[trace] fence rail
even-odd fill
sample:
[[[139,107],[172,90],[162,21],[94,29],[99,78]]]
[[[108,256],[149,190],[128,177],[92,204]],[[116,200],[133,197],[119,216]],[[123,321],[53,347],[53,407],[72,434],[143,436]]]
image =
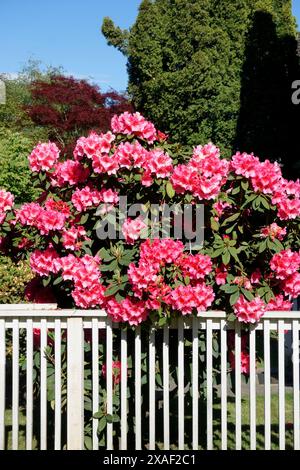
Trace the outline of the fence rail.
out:
[[[127,330],[111,322],[103,310],[57,310],[55,305],[1,305],[0,310],[0,449],[64,449],[104,448],[111,449],[207,449],[278,448],[282,450],[288,447],[300,450],[299,367],[299,342],[300,312],[268,312],[259,323],[244,331],[239,323],[227,323],[225,312],[205,312],[194,318],[182,318],[160,329],[147,331],[141,327]],[[245,340],[249,354],[249,373],[247,381],[242,373],[243,350]],[[285,344],[288,335],[292,337],[292,357],[287,356]],[[100,427],[99,406],[105,407],[106,425]],[[120,361],[120,377],[116,380],[114,368],[116,360]],[[258,349],[262,351],[263,362],[258,365],[256,358]],[[230,349],[234,350],[233,362],[229,360]]]

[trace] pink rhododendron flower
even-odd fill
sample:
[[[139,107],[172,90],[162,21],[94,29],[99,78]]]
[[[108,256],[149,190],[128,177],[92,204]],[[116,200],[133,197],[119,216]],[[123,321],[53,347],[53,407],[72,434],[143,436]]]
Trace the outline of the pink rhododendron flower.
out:
[[[238,300],[234,306],[234,311],[237,317],[240,322],[249,323],[254,323],[258,322],[263,315],[266,309],[266,305],[261,298],[257,297],[250,301],[247,301],[243,295],[241,295]]]
[[[119,361],[112,361],[113,380],[113,384],[114,386],[119,384],[121,380],[121,362]],[[106,379],[107,368],[106,364],[103,364],[102,367],[101,371],[104,378],[105,377]]]
[[[153,174],[157,178],[165,178],[169,176],[173,170],[172,160],[169,155],[160,149],[156,149],[148,152],[148,157],[147,162],[145,162],[143,166],[147,172]]]
[[[218,217],[221,217],[223,214],[226,208],[231,207],[231,205],[224,201],[220,200],[214,204],[213,207],[217,213]]]
[[[87,239],[86,234],[86,232],[83,226],[76,226],[78,227],[73,226],[67,230],[64,230],[62,234],[63,241],[63,245],[66,249],[73,250],[73,251],[77,250],[81,247],[82,241],[79,240],[81,239],[85,240]]]
[[[290,311],[292,308],[292,303],[287,300],[285,300],[283,295],[281,294],[279,295],[278,295],[273,299],[271,299],[267,305],[266,310],[269,311]]]
[[[198,312],[207,310],[207,308],[211,306],[215,296],[214,295],[212,287],[202,283],[195,286],[190,285],[186,286],[183,285],[176,288],[169,293],[165,298],[165,302],[171,306],[173,310],[178,310],[183,315],[187,315],[191,314],[195,308]]]
[[[256,269],[251,275],[250,280],[251,284],[255,285],[260,283],[260,281],[262,278],[262,274],[260,270],[261,269]]]
[[[219,158],[220,156],[220,149],[213,144],[209,143],[205,145],[204,146],[200,145],[194,148],[193,153],[193,161],[199,161],[210,156],[216,157]]]
[[[145,262],[140,261],[139,265],[135,266],[133,262],[129,266],[127,274],[128,274],[128,278],[132,285],[136,287],[140,290],[141,289],[147,289],[149,285],[155,283],[158,278],[157,271],[156,267]]]
[[[140,262],[145,262],[153,265],[157,267],[163,266],[166,263],[175,263],[178,258],[181,257],[184,251],[184,244],[180,241],[167,238],[157,239],[152,240],[148,239],[140,245]]]
[[[51,247],[50,247],[43,251],[37,250],[32,253],[30,257],[30,265],[31,269],[42,277],[47,276],[51,273],[55,274],[59,271],[59,267],[55,261],[59,260],[59,256],[57,252]]]
[[[30,167],[33,172],[48,171],[54,167],[58,160],[60,152],[58,148],[55,143],[48,142],[50,143],[41,143],[36,146],[29,157],[29,163]]]
[[[87,209],[93,207],[97,207],[102,201],[102,196],[101,192],[92,189],[88,186],[84,187],[86,188],[80,189],[76,189],[76,190],[73,194],[71,200],[74,206],[78,212],[83,212]]]
[[[89,169],[84,167],[79,162],[71,160],[67,160],[57,164],[55,168],[55,172],[53,174],[51,178],[51,182],[52,186],[57,187],[62,187],[67,184],[72,185],[76,185],[76,184],[85,182],[88,177],[90,173]]]
[[[12,209],[14,202],[14,196],[9,192],[4,190],[0,190],[0,212],[3,213]]]
[[[52,210],[60,212],[66,216],[67,219],[71,214],[70,208],[68,204],[65,202],[61,200],[54,200],[51,198],[49,198],[45,203],[45,209],[50,210]]]
[[[272,258],[270,264],[271,270],[275,273],[275,277],[282,280],[286,279],[291,275],[298,271],[300,267],[300,256],[298,252],[293,252],[289,249],[275,254]]]
[[[261,230],[262,237],[270,237],[272,241],[273,240],[277,239],[281,240],[285,237],[287,232],[286,229],[287,228],[282,228],[275,223],[274,223],[269,226],[265,227]]]
[[[274,190],[279,187],[282,179],[282,174],[281,169],[278,163],[272,163],[268,160],[259,163],[256,168],[255,175],[251,178],[251,182],[255,191],[257,192],[261,192],[265,194],[273,194]]]
[[[278,217],[282,220],[286,220],[295,219],[300,216],[300,198],[296,199],[282,198],[277,203],[278,213]]]
[[[40,212],[35,226],[39,230],[42,235],[48,235],[52,231],[59,231],[63,230],[66,221],[66,217],[64,213],[53,210],[48,210],[42,209]]]
[[[211,273],[212,269],[212,259],[207,255],[198,254],[194,255],[190,255],[182,258],[178,263],[181,269],[184,276],[188,276],[192,280],[204,280],[205,276]]]
[[[124,236],[127,243],[130,244],[134,244],[136,240],[140,238],[142,230],[143,230],[148,227],[147,226],[143,220],[139,217],[133,220],[128,218],[123,224],[122,228],[122,232]]]
[[[171,182],[176,192],[180,194],[187,192],[190,192],[201,200],[206,200],[215,199],[219,194],[223,185],[226,183],[227,177],[229,170],[229,162],[226,160],[222,160],[213,154],[200,159],[194,155],[187,165],[179,165],[175,168],[171,178]]]
[[[246,351],[241,351],[241,373],[248,375],[249,375],[250,371],[250,357],[249,353],[245,352]],[[235,370],[235,354],[231,351],[229,351],[229,358],[230,366],[232,370]]]
[[[63,257],[59,259],[56,265],[57,265],[58,270],[62,269],[62,276],[64,280],[73,280],[75,275],[75,271],[77,268],[78,263],[79,265],[79,258],[75,257],[72,253],[67,256]]]
[[[108,314],[114,322],[127,322],[131,325],[138,325],[147,319],[148,315],[148,311],[145,306],[144,302],[128,297],[119,303],[114,299],[110,299],[106,304],[106,309]]]
[[[64,212],[60,212],[55,210],[45,209],[36,203],[25,203],[20,209],[16,210],[16,220],[20,222],[21,225],[26,226],[30,226],[34,227],[38,229],[42,235],[48,235],[52,231],[59,231],[64,228],[67,217]]]
[[[99,155],[102,153],[108,154],[110,152],[112,143],[115,139],[115,137],[110,131],[105,134],[100,134],[99,136],[96,132],[91,132],[88,137],[82,137],[77,140],[76,146],[73,153],[75,160],[81,160],[85,156],[91,159],[95,156]]]
[[[259,159],[252,154],[243,153],[237,152],[231,159],[230,167],[234,171],[236,175],[240,175],[245,177],[247,179],[256,175],[257,167],[260,163]]]
[[[109,175],[116,175],[117,172],[119,168],[119,165],[117,160],[114,155],[104,154],[100,154],[98,155],[94,155],[92,160],[92,164],[94,172],[99,174],[103,173],[107,173]]]
[[[157,138],[157,132],[153,124],[145,119],[139,112],[132,114],[126,112],[120,115],[115,115],[112,119],[111,124],[112,132],[116,133],[128,135],[133,135],[142,139],[149,143],[153,143]]]
[[[131,143],[129,142],[123,142],[116,148],[115,152],[114,157],[118,164],[120,168],[126,168],[128,169],[132,167],[137,168],[143,168],[148,158],[149,152],[138,142]]]
[[[74,300],[77,307],[86,309],[91,308],[101,307],[106,300],[105,293],[105,288],[99,281],[91,282],[87,288],[76,287],[72,292],[72,296]]]
[[[35,203],[26,203],[21,206],[21,208],[15,211],[16,215],[16,220],[20,222],[22,226],[36,226],[38,222],[40,214],[43,209],[39,204]]]
[[[290,296],[292,297],[290,298],[296,299],[300,294],[300,274],[299,272],[295,272],[295,273],[288,277],[282,284],[282,288],[284,292],[285,295]]]
[[[222,264],[221,266],[216,268],[215,272],[216,272],[215,280],[217,285],[225,285],[226,283],[227,275],[228,273],[225,265]]]

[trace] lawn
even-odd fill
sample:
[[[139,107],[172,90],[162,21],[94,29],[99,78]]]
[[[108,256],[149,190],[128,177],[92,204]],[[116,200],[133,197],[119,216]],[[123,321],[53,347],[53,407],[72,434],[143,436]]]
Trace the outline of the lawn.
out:
[[[250,422],[249,418],[250,408],[250,404],[249,397],[243,397],[242,402],[242,448],[246,450],[250,449]],[[293,394],[287,391],[285,399],[286,407],[286,449],[293,449]],[[257,450],[264,450],[264,396],[257,396]],[[278,395],[273,393],[271,402],[272,438],[272,450],[277,450],[279,447],[278,422]],[[228,400],[228,449],[235,450],[235,405],[234,398],[229,397]],[[220,417],[221,407],[220,403],[215,403],[214,408],[214,450],[221,449],[221,426]],[[26,447],[25,435],[26,437],[26,417],[23,411],[19,412],[19,449],[23,451]],[[6,426],[6,449],[12,449],[12,411],[7,409],[5,418]],[[177,417],[173,416],[174,421],[171,426],[171,433],[174,437],[174,442],[171,446],[172,449],[176,449],[177,425]],[[185,426],[187,431],[185,438],[186,442],[191,442],[191,436],[187,433],[191,426],[191,416],[186,416]],[[201,448],[205,448],[205,439],[206,433],[204,432],[200,438]],[[202,422],[205,431],[205,417],[199,418],[200,427]],[[38,448],[37,441],[34,437],[33,446],[33,450]],[[159,438],[158,448],[162,448],[163,446]],[[157,428],[158,432],[163,432],[159,425]],[[185,448],[190,448],[190,445]]]

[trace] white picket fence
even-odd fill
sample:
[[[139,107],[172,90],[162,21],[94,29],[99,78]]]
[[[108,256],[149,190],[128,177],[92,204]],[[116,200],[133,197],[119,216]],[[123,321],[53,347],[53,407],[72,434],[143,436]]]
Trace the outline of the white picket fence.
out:
[[[202,448],[215,449],[217,436],[219,436],[219,447],[226,450],[229,446],[228,402],[233,400],[235,409],[234,432],[234,447],[238,450],[245,447],[243,422],[244,393],[248,386],[249,415],[248,447],[256,450],[258,441],[257,407],[258,387],[262,388],[264,404],[263,429],[259,426],[263,449],[271,449],[276,439],[278,448],[285,449],[287,433],[292,433],[293,449],[300,449],[299,367],[299,342],[300,312],[270,312],[256,325],[251,326],[249,332],[250,372],[248,385],[244,381],[241,371],[241,326],[238,322],[231,324],[226,323],[226,314],[222,312],[206,312],[195,318],[182,318],[169,327],[164,327],[143,336],[141,326],[129,332],[112,323],[103,310],[56,310],[55,305],[1,305],[0,310],[0,449],[37,448],[42,450],[51,447],[58,451],[65,445],[62,427],[62,368],[62,339],[67,331],[67,404],[65,449],[84,449],[85,432],[84,387],[84,330],[91,331],[92,382],[91,391],[93,415],[98,411],[100,386],[99,341],[104,343],[106,370],[107,415],[113,414],[113,375],[112,364],[116,341],[120,341],[121,380],[120,385],[120,423],[108,422],[106,429],[106,449],[126,449],[133,445],[135,449],[198,449]],[[49,329],[54,330],[55,388],[53,426],[49,432],[49,407],[47,403],[47,359],[44,353]],[[288,330],[292,336],[292,407],[293,423],[286,423],[286,381],[287,363],[285,355],[285,334]],[[203,331],[205,336],[205,413],[203,418],[200,412],[201,402],[199,373],[201,366],[201,352],[199,348],[199,331]],[[40,328],[39,404],[35,403],[34,376],[34,349],[33,328]],[[234,394],[230,396],[228,385],[228,331],[233,331],[235,348]],[[217,397],[220,407],[217,425],[216,420],[214,384],[214,349],[217,343],[221,359]],[[263,359],[264,385],[257,385],[256,349],[258,340],[263,342]],[[271,338],[274,331],[278,334],[276,361],[278,373],[278,384],[271,384],[272,367]],[[177,377],[176,414],[170,399],[173,386],[169,368],[175,361]],[[142,363],[146,342],[147,355],[147,402],[143,396]],[[99,449],[98,419],[92,419],[91,435],[92,449]],[[25,343],[25,368],[20,366],[20,350],[21,338]],[[162,385],[158,386],[155,375],[158,367],[158,357],[161,361]],[[128,375],[127,363],[129,352],[133,353],[132,376]],[[191,382],[187,383],[185,375],[188,360],[191,368]],[[134,421],[134,437],[128,433],[128,418]],[[133,381],[134,396],[127,397],[129,381]],[[185,357],[187,334],[191,353],[190,358]],[[20,424],[20,407],[26,416],[25,424]],[[272,401],[276,395],[277,412],[275,419]],[[26,377],[22,388],[20,382],[22,373]],[[205,436],[205,447],[201,442],[201,431]],[[21,430],[24,435],[24,444],[20,443]],[[171,332],[177,331],[175,342]],[[121,332],[117,340],[114,331]],[[11,412],[11,424],[6,423]],[[99,339],[99,331],[105,332]],[[188,405],[190,417],[186,417]],[[38,427],[38,438],[34,437]],[[11,436],[11,444],[8,438],[8,432]]]

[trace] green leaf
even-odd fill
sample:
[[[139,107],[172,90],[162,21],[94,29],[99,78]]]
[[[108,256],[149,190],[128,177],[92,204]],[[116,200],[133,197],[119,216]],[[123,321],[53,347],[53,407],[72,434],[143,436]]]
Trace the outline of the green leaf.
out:
[[[219,224],[213,217],[210,219],[211,223],[211,227],[213,231],[217,231],[218,233],[219,229]]]
[[[234,305],[237,301],[240,295],[239,289],[238,291],[237,291],[231,295],[229,300],[230,304],[230,305]]]
[[[171,183],[172,182],[168,182],[166,185],[166,189],[167,195],[168,195],[171,200],[175,195],[176,194],[174,189]]]
[[[267,201],[263,196],[261,196],[260,201],[264,207],[268,210],[270,209],[270,205]]]
[[[63,280],[64,279],[60,276],[54,280],[53,285],[57,285],[60,284]]]
[[[230,252],[227,250],[225,254],[222,255],[222,261],[224,265],[228,265],[230,261],[231,255],[230,257]]]
[[[241,290],[243,294],[249,302],[250,301],[254,299],[254,296],[251,291],[248,290],[244,288],[241,289]]]
[[[80,224],[83,225],[87,222],[89,218],[89,214],[87,213],[83,215],[82,216],[80,220]]]
[[[240,212],[238,212],[234,214],[233,215],[226,219],[225,220],[222,225],[223,226],[229,224],[229,223],[234,221],[238,219],[240,216]]]
[[[260,243],[259,248],[259,253],[263,253],[267,248],[267,240],[264,240],[264,241]]]
[[[226,293],[229,294],[236,293],[234,292],[239,291],[239,287],[236,285],[230,285],[226,284],[228,285],[222,286],[222,290]]]
[[[215,258],[219,256],[224,252],[224,248],[222,248],[224,247],[220,248],[214,251],[211,255],[212,258]]]
[[[105,295],[106,296],[110,296],[116,294],[120,289],[120,285],[118,284],[114,285],[113,285],[107,289],[106,288]]]
[[[104,414],[100,420],[98,426],[98,433],[101,433],[106,427],[108,421],[107,420],[107,416],[108,416],[110,415],[105,416]]]
[[[229,322],[233,322],[236,321],[236,315],[234,313],[230,313],[227,318],[228,323]]]
[[[249,187],[249,182],[247,181],[243,181],[242,180],[241,185],[244,191],[246,191]]]
[[[238,186],[234,188],[231,192],[232,195],[235,195],[239,193],[240,191],[240,187]]]

